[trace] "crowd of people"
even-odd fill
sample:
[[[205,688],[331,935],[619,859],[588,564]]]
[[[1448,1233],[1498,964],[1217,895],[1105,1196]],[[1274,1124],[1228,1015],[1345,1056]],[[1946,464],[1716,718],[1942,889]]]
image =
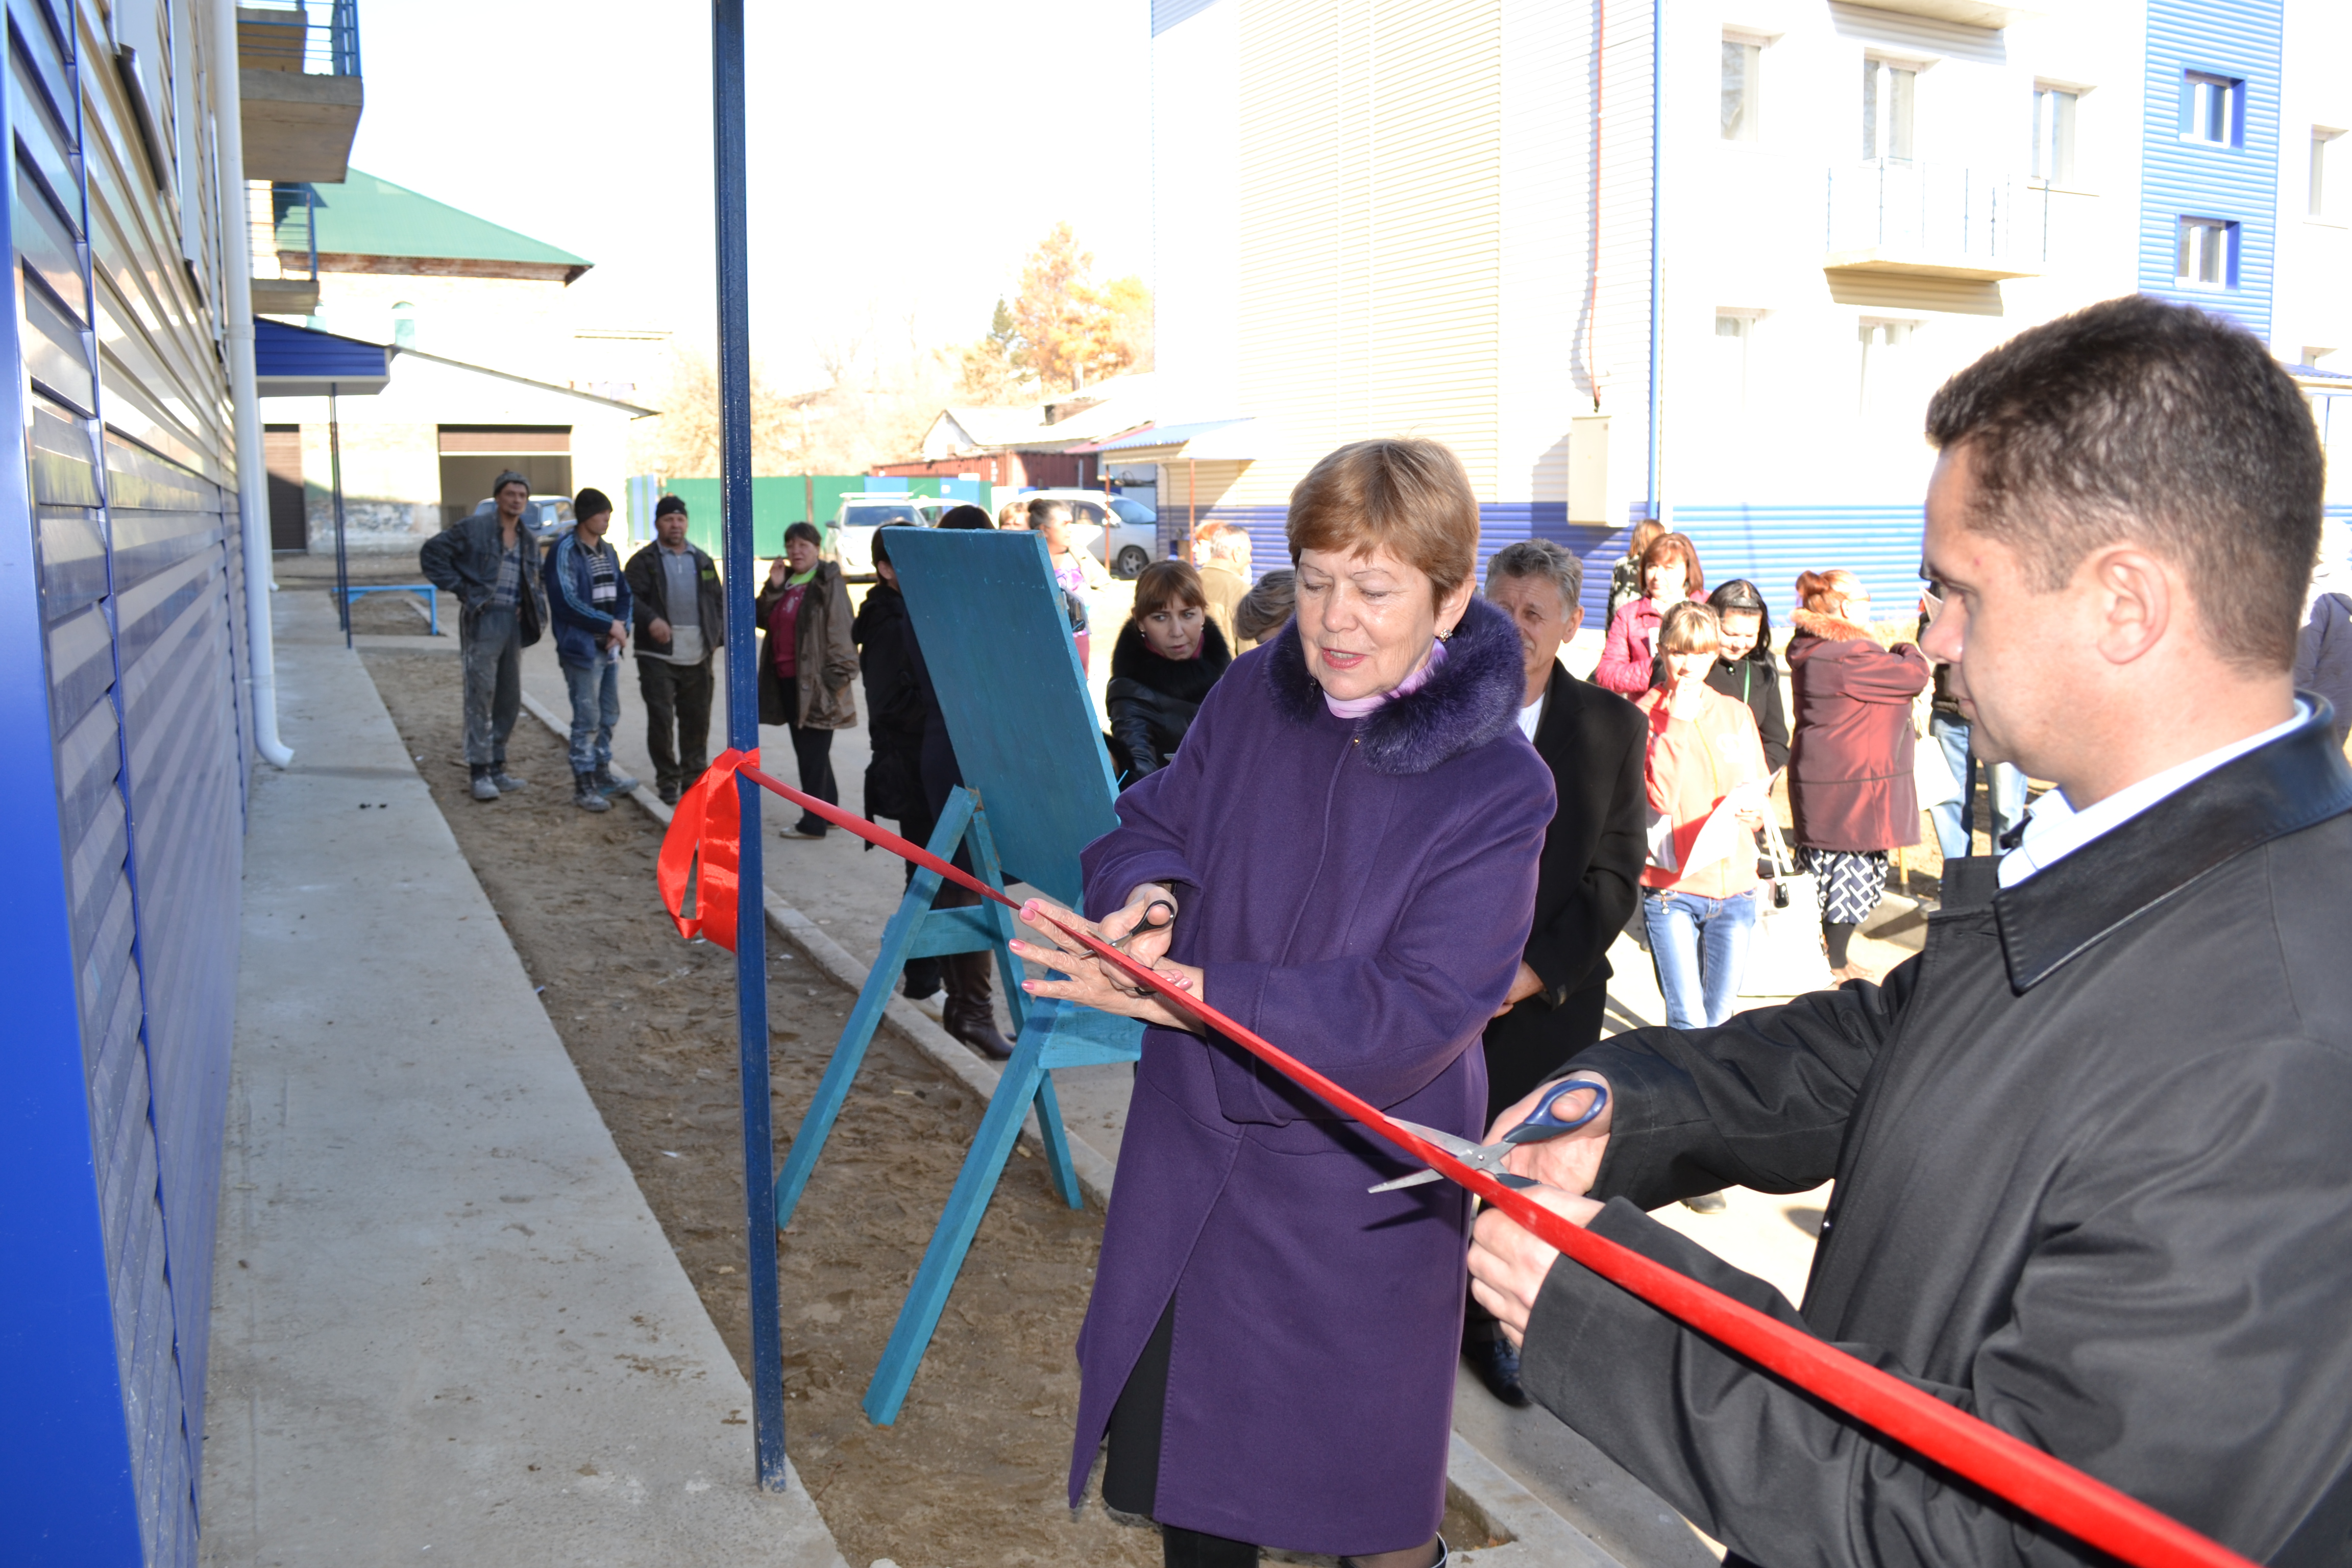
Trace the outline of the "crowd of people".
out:
[[[2352,775],[2328,701],[2352,663],[2352,597],[2323,570],[2318,447],[2291,380],[2242,331],[2189,310],[2129,298],[2024,331],[1937,393],[1919,602],[1875,619],[1869,584],[1833,564],[1793,582],[1780,646],[1767,594],[1743,578],[1709,589],[1692,539],[1645,524],[1612,574],[1609,624],[1591,681],[1561,660],[1582,621],[1583,563],[1552,542],[1514,542],[1478,569],[1479,507],[1455,455],[1426,439],[1355,442],[1318,462],[1290,498],[1287,569],[1250,582],[1247,539],[1204,530],[1197,559],[1147,568],[1112,648],[1106,744],[1121,787],[1118,826],[1083,850],[1087,910],[1131,956],[1396,1116],[1465,1139],[1498,1139],[1542,1107],[1588,1121],[1503,1157],[1556,1214],[1832,1341],[2263,1562],[2340,1563],[2352,1531],[2352,1341],[2335,1331],[2352,1278],[2352,1036],[2340,937],[2352,859]],[[1108,1506],[1158,1521],[1171,1568],[1246,1568],[1267,1544],[1369,1568],[1440,1568],[1455,1358],[1511,1404],[1541,1403],[1732,1550],[1727,1563],[2104,1561],[1559,1257],[1535,1236],[1361,1133],[1171,1004],[1066,945],[1065,913],[1031,906],[1015,952],[1047,970],[1023,986],[1147,1024],[1085,1330],[1070,1500],[1100,1471]],[[541,571],[500,503],[426,548],[466,595],[467,756],[482,799],[503,790],[517,647],[553,624],[574,697],[573,769],[582,795],[610,789],[611,672],[633,620],[677,660],[724,635],[682,527],[617,570],[589,510]],[[957,780],[952,744],[881,531],[875,587],[854,619],[813,529],[794,535],[761,593],[762,721],[788,725],[811,794],[861,679],[874,745],[866,809],[923,838]],[[1802,1309],[1647,1217],[1737,1184],[1790,1193],[1837,1184]],[[1782,786],[1834,988],[1738,1011]],[[1881,976],[1851,952],[1927,806],[1948,858],[1927,952]],[[1601,1038],[1612,942],[1642,932],[1665,1003],[1664,1025]],[[1090,636],[1090,576],[1047,500],[1018,520],[1040,531],[1074,638]],[[984,954],[907,981],[949,986],[966,1041],[995,1055]],[[691,681],[665,672],[684,771]],[[1970,853],[1979,774],[1995,854]],[[941,528],[999,527],[979,508],[955,508]]]

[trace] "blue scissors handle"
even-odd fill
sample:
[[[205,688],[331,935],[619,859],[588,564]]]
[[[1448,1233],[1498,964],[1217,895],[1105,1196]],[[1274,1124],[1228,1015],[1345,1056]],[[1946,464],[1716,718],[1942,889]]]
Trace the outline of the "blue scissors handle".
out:
[[[1582,1127],[1595,1120],[1609,1104],[1607,1085],[1591,1080],[1569,1080],[1555,1089],[1525,1121],[1504,1135],[1502,1142],[1516,1144],[1545,1142]],[[1591,1105],[1572,1119],[1562,1120],[1553,1110],[1568,1094],[1590,1090],[1593,1096]]]

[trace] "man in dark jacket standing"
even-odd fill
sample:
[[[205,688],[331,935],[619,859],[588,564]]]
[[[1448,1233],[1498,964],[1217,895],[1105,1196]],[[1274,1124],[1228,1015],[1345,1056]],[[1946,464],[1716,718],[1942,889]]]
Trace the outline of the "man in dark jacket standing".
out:
[[[1643,759],[1647,728],[1640,710],[1621,696],[1577,679],[1558,659],[1559,649],[1580,625],[1581,562],[1549,541],[1522,541],[1499,550],[1487,565],[1485,597],[1510,616],[1520,637],[1528,682],[1519,724],[1554,776],[1556,805],[1539,862],[1533,924],[1508,1003],[1484,1031],[1489,1122],[1600,1039],[1611,965],[1605,954],[1634,910],[1646,848]],[[1487,1311],[1473,1300],[1465,1318],[1464,1354],[1490,1392],[1514,1406],[1531,1403],[1519,1382],[1517,1354]]]
[[[550,618],[541,581],[540,549],[521,522],[530,487],[525,476],[507,470],[494,485],[494,509],[452,524],[420,547],[420,568],[428,581],[458,599],[465,742],[473,800],[488,803],[527,784],[506,770],[506,747],[520,710],[520,650],[535,643]]]
[[[688,511],[681,498],[666,494],[655,503],[655,541],[631,556],[625,573],[633,605],[641,694],[648,720],[648,748],[655,763],[657,791],[663,803],[673,805],[709,766],[709,733],[714,690],[713,653],[725,646],[724,591],[714,560],[688,541]]]
[[[2322,458],[2307,407],[2264,346],[2232,323],[2144,297],[2124,297],[2025,331],[1945,384],[1927,413],[1940,456],[1927,496],[1925,562],[1936,613],[1922,647],[1947,665],[1979,752],[2056,784],[1999,864],[1958,861],[1921,953],[1888,976],[1743,1015],[1716,1030],[1621,1034],[1570,1064],[1612,1089],[1608,1110],[1582,1131],[1511,1156],[1549,1207],[1864,1358],[2260,1563],[2302,1568],[2352,1557],[2352,770],[2288,675],[2321,512]],[[1540,1400],[1731,1549],[1731,1564],[2080,1564],[2110,1560],[1948,1475],[1572,1264],[1491,1209],[1478,1220],[1472,1265],[1479,1297],[1524,1337],[1525,1381]],[[1801,1310],[1641,1212],[1726,1183],[1791,1192],[1836,1179]]]

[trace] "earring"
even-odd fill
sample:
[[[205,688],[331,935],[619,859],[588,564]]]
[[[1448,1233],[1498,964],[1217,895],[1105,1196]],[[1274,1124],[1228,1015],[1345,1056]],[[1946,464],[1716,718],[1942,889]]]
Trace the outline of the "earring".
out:
[[[1454,628],[1448,627],[1438,631],[1435,636],[1440,643],[1449,641],[1454,634]]]

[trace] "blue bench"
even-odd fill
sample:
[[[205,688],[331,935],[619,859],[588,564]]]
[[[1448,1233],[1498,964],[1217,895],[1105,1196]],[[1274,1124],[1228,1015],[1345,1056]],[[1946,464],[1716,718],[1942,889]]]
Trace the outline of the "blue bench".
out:
[[[344,615],[347,620],[349,604],[353,599],[365,595],[390,592],[417,593],[426,596],[430,635],[438,637],[437,603],[437,589],[431,584],[352,584],[342,588]],[[338,590],[331,587],[327,590],[331,597],[336,596]]]

